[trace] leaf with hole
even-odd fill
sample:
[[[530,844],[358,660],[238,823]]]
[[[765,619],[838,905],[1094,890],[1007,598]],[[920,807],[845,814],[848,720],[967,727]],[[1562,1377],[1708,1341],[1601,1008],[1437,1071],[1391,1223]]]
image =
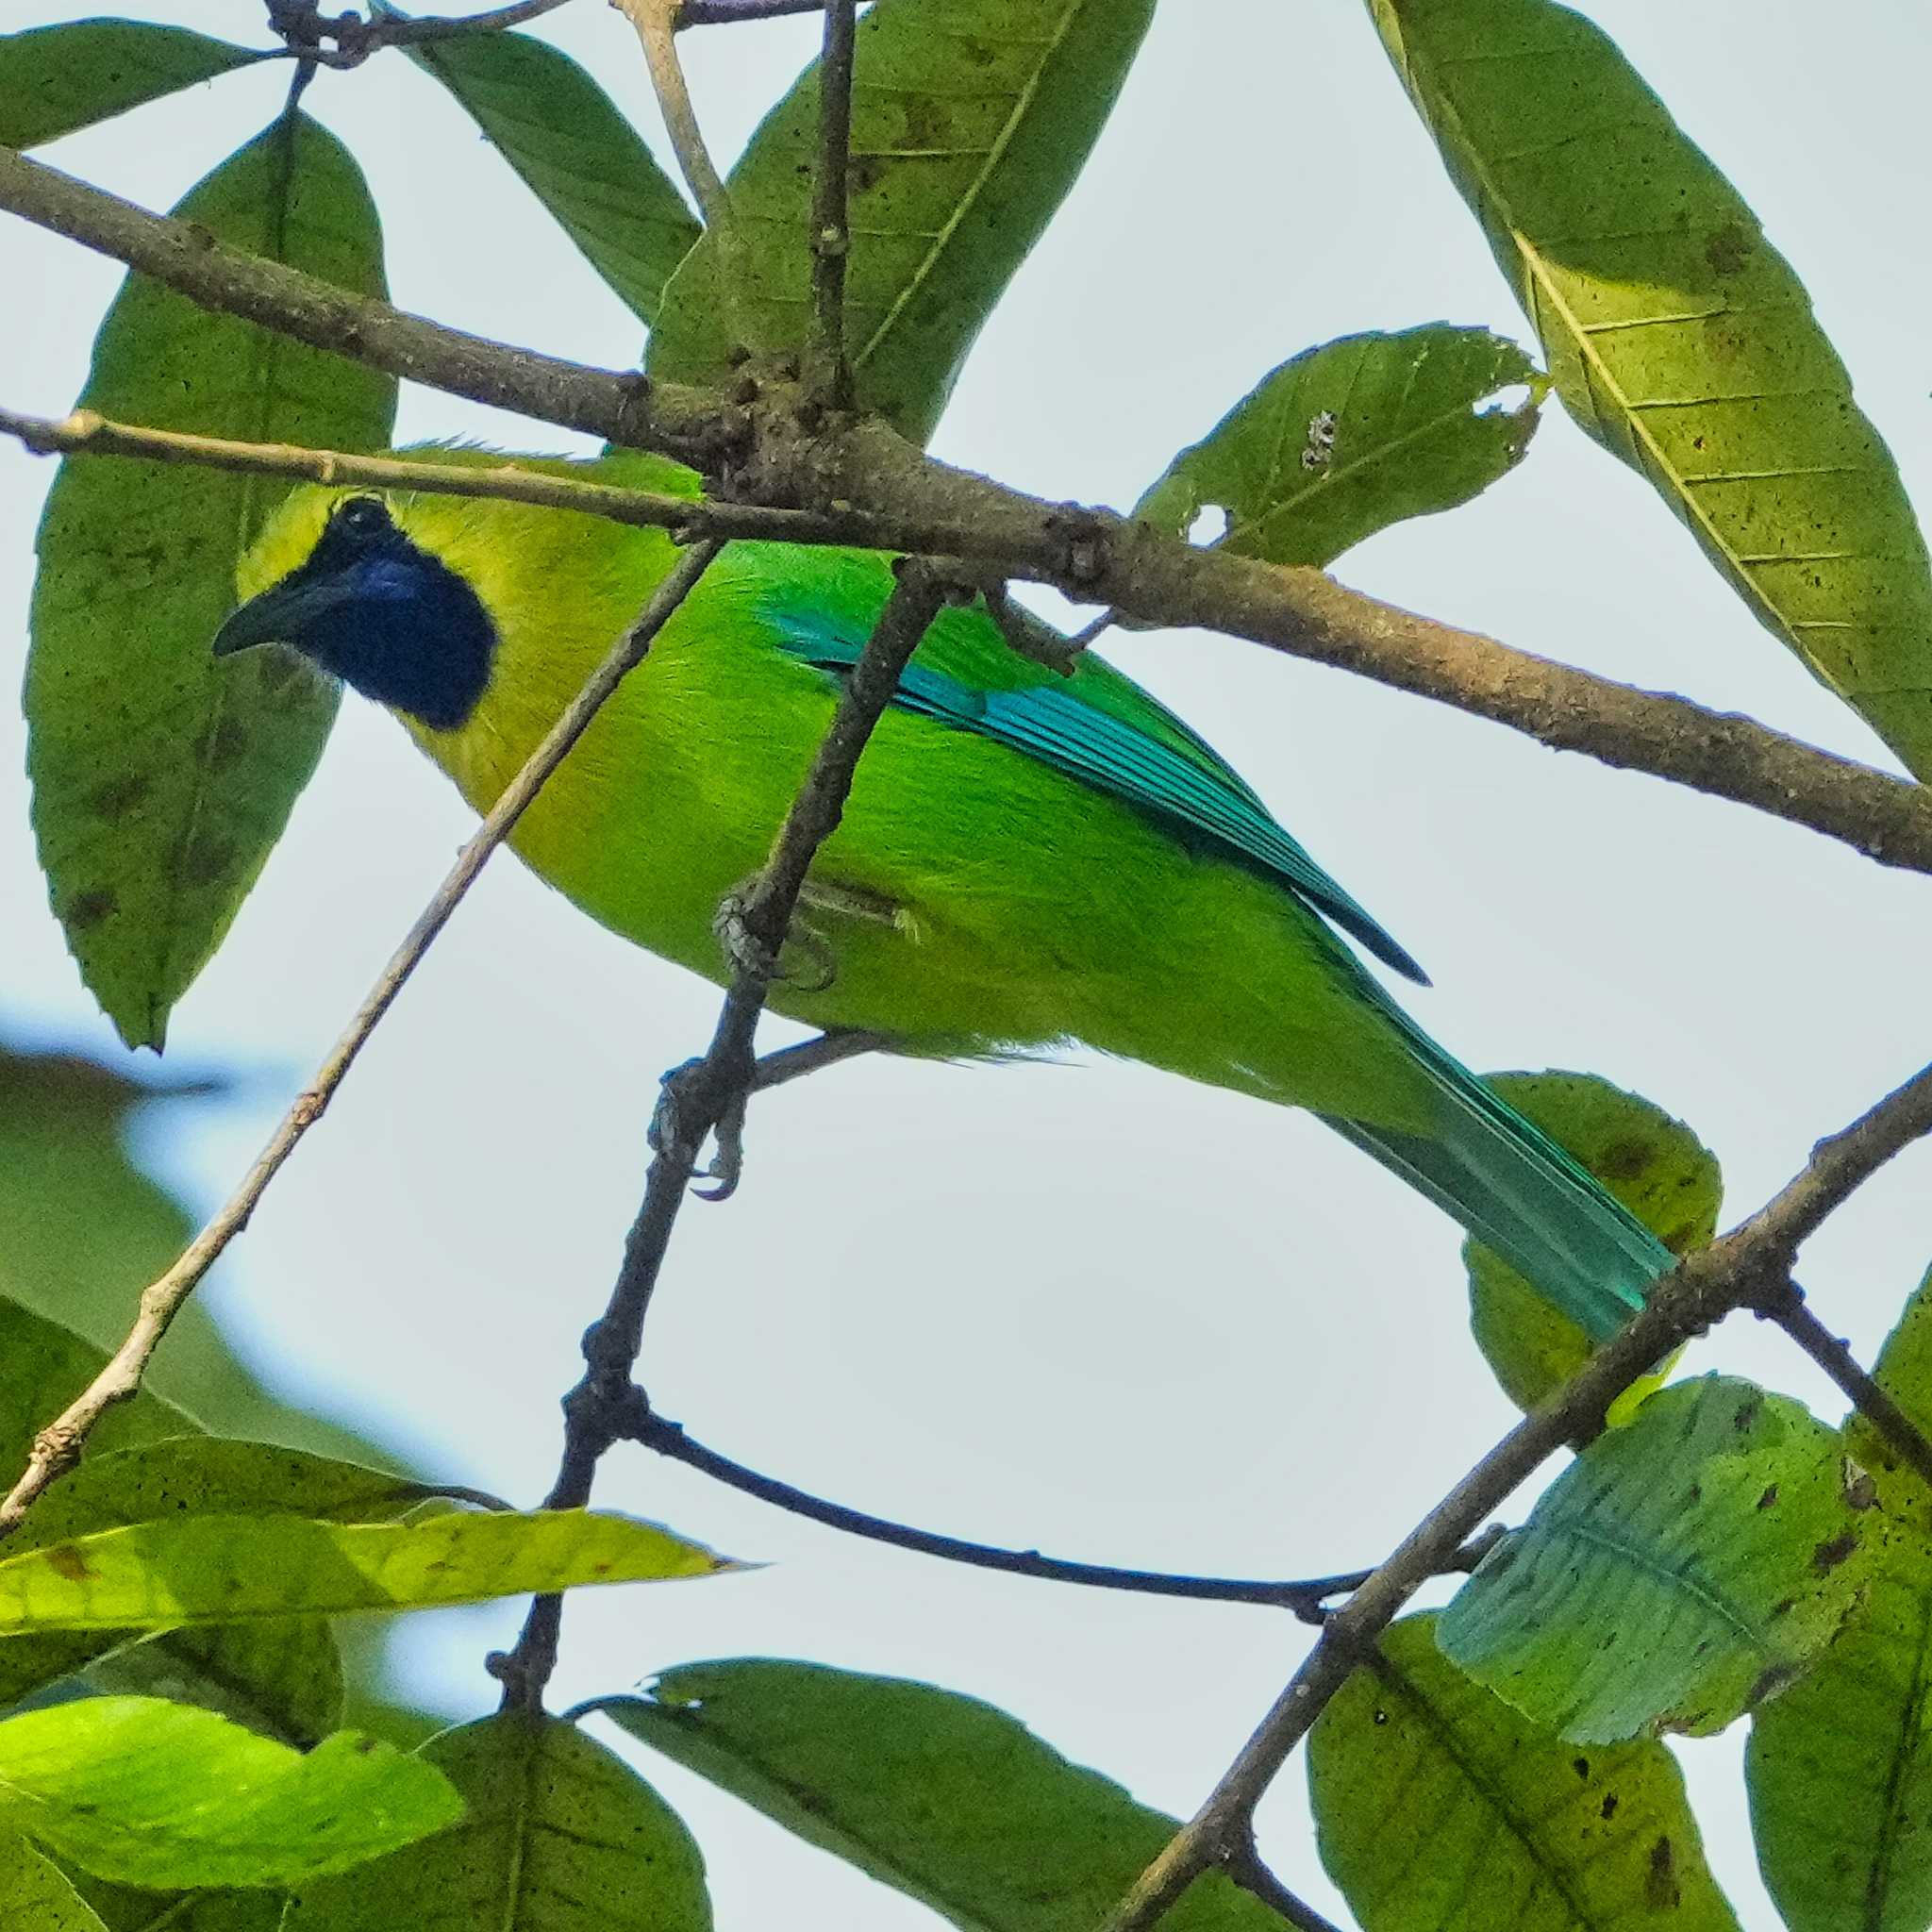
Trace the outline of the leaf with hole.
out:
[[[103,1697],[64,1704],[0,1721],[0,1825],[19,1830],[86,1870],[121,1884],[168,1890],[230,1886],[278,1887],[351,1866],[451,1825],[461,1814],[460,1799],[437,1770],[361,1734],[339,1732],[305,1756],[201,1710],[145,1697]]]
[[[1009,1715],[978,1700],[917,1683],[768,1658],[686,1665],[659,1675],[649,1696],[601,1699],[591,1707],[659,1752],[735,1794],[793,1833],[928,1906],[964,1932],[1091,1932],[1177,1828],[1175,1820],[1136,1803],[1118,1784],[1065,1759]],[[1163,1932],[1279,1932],[1273,1910],[1217,1873],[1199,1879],[1162,1919]]]
[[[1455,508],[1509,472],[1525,453],[1548,383],[1519,346],[1486,330],[1438,324],[1392,334],[1372,333],[1344,338],[1305,352],[1273,371],[1201,441],[1181,452],[1136,508],[1135,515],[1178,537],[1191,534],[1204,511],[1224,511],[1227,527],[1214,540],[1219,547],[1279,563],[1323,567],[1352,546],[1398,521]]]
[[[564,52],[527,35],[487,31],[407,46],[408,57],[446,89],[568,235],[603,280],[647,325],[655,320],[665,286],[702,232],[679,193],[630,125],[593,78]]]
[[[1864,717],[1915,774],[1932,775],[1932,567],[1890,452],[1854,401],[1850,379],[1790,266],[1768,242],[1754,212],[1596,25],[1551,0],[1370,0],[1371,12],[1406,87],[1541,340],[1559,397],[1584,429],[1649,481],[1758,619]]]
[[[1689,1127],[1648,1101],[1593,1075],[1551,1070],[1487,1074],[1486,1081],[1507,1102],[1550,1135],[1676,1255],[1709,1241],[1721,1205],[1722,1179],[1718,1162]],[[1473,1332],[1499,1384],[1526,1411],[1573,1376],[1594,1350],[1584,1330],[1555,1308],[1494,1252],[1471,1240],[1462,1249],[1469,1278]],[[1640,1379],[1611,1412],[1619,1422],[1632,1412],[1661,1380],[1660,1374]]]
[[[1869,1500],[1851,1480],[1837,1437],[1796,1403],[1733,1377],[1710,1376],[1663,1389],[1644,1403],[1629,1424],[1602,1435],[1545,1491],[1525,1524],[1497,1544],[1441,1616],[1439,1640],[1450,1660],[1529,1716],[1574,1741],[1600,1744],[1672,1730],[1712,1733],[1791,1683],[1840,1628],[1863,1584]]]
[[[458,1828],[344,1875],[299,1889],[283,1932],[464,1932],[485,1925],[505,1932],[709,1932],[712,1923],[701,1855],[682,1821],[633,1770],[571,1724],[546,1717],[507,1713],[442,1733],[425,1745],[418,1756],[447,1777],[466,1804],[466,1817]]]
[[[922,443],[932,432],[976,334],[1085,164],[1152,18],[1154,0],[880,0],[858,21],[855,52],[844,331],[858,400]],[[672,381],[720,384],[731,375],[734,348],[778,352],[805,345],[812,319],[810,219],[821,110],[816,62],[758,129],[727,183],[741,236],[736,253],[711,229],[673,277],[647,350],[647,372]]]
[[[25,692],[33,825],[55,909],[86,982],[129,1044],[161,1045],[170,1010],[220,942],[312,771],[336,711],[335,685],[279,646],[217,663],[208,642],[233,605],[236,563],[288,485],[205,468],[81,458],[63,461],[41,521]],[[353,449],[389,442],[395,379],[203,309],[153,281],[131,276],[103,322],[81,404],[108,416],[201,434]],[[368,296],[385,294],[376,215],[355,162],[331,134],[300,114],[283,117],[194,188],[174,212],[232,243]]]
[[[1579,1750],[1535,1724],[1450,1664],[1437,1647],[1435,1615],[1402,1619],[1383,1634],[1375,1665],[1357,1668],[1317,1721],[1308,1738],[1307,1775],[1322,1862],[1366,1932],[1600,1932],[1637,1924],[1661,1932],[1737,1932],[1737,1920],[1707,1869],[1678,1767],[1665,1745],[1646,1740]]]
[[[268,58],[263,54],[182,28],[129,20],[93,18],[0,36],[0,142],[23,150],[42,145],[146,103]]]

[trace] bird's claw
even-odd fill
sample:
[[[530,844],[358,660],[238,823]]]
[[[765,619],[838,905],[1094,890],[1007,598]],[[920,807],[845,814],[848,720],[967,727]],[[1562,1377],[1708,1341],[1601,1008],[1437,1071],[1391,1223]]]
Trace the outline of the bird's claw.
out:
[[[663,1155],[677,1145],[681,1139],[678,1121],[680,1088],[688,1076],[702,1064],[701,1058],[693,1058],[667,1073],[661,1080],[658,1093],[647,1129],[647,1143],[654,1155]]]
[[[741,1091],[728,1103],[714,1130],[714,1153],[702,1176],[713,1184],[706,1187],[693,1182],[693,1192],[701,1199],[713,1203],[727,1200],[735,1193],[742,1176],[744,1158],[744,1131],[749,1095]]]
[[[713,931],[735,975],[767,985],[778,976],[779,961],[777,954],[751,930],[747,918],[748,901],[743,891],[735,890],[723,898],[713,923]]]

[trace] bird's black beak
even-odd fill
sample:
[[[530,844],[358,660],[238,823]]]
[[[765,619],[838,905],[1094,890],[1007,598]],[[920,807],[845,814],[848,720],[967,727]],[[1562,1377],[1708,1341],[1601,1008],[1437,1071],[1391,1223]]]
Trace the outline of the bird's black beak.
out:
[[[211,644],[212,654],[221,658],[265,643],[279,642],[299,648],[306,634],[318,619],[350,600],[355,592],[343,578],[302,578],[299,575],[283,580],[239,607],[222,625]]]

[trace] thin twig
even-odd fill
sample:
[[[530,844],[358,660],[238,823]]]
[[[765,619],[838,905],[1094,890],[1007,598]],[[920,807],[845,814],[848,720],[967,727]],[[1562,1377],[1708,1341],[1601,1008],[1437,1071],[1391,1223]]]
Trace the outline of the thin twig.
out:
[[[0,146],[0,208],[128,264],[195,301],[413,381],[730,475],[736,497],[853,511],[853,542],[965,558],[1009,576],[1034,578],[1143,624],[1199,626],[1251,640],[1486,717],[1544,742],[1725,798],[1832,837],[1886,864],[1932,873],[1932,799],[1926,790],[1740,718],[1667,694],[1636,690],[1374,601],[1322,575],[1191,546],[1099,509],[1048,503],[933,461],[870,418],[801,441],[792,419],[694,390],[580,365],[454,331],[216,242],[194,224],[159,217]]]
[[[677,0],[611,0],[635,29],[643,51],[655,91],[679,166],[708,228],[714,230],[722,241],[733,234],[735,225],[728,191],[711,160],[697,120],[675,45]]]
[[[674,24],[678,30],[695,26],[741,24],[818,11],[825,5],[825,0],[683,0]]]
[[[1236,1884],[1269,1907],[1297,1932],[1341,1932],[1340,1928],[1289,1889],[1261,1858],[1251,1831],[1221,1860],[1221,1869]]]
[[[383,12],[366,17],[351,11],[325,15],[314,0],[270,0],[270,25],[285,39],[284,53],[307,63],[317,63],[335,69],[353,69],[385,47],[417,45],[518,27],[559,8],[566,0],[525,0],[465,16],[412,18]]]
[[[1653,1290],[1646,1308],[1598,1351],[1573,1379],[1521,1422],[1429,1513],[1325,1624],[1315,1645],[1201,1808],[1148,1867],[1108,1922],[1104,1932],[1145,1932],[1194,1878],[1237,1849],[1251,1827],[1255,1806],[1291,1752],[1424,1579],[1554,1451],[1596,1430],[1610,1401],[1692,1335],[1733,1309],[1768,1307],[1777,1319],[1777,1284],[1789,1280],[1794,1247],[1861,1184],[1913,1140],[1932,1131],[1932,1067],[1882,1100],[1848,1128],[1818,1143],[1806,1169],[1741,1226],[1689,1257]],[[1889,1403],[1867,1413],[1919,1468],[1932,1449],[1911,1422]]]
[[[879,547],[897,534],[846,510],[826,512],[701,499],[547,474],[508,459],[489,468],[212,438],[110,421],[84,408],[58,420],[24,415],[0,407],[0,434],[16,438],[30,452],[185,463],[243,474],[287,475],[330,487],[352,487],[511,501],[587,514],[631,526],[665,528],[685,541],[710,538]]]
[[[1881,1430],[1890,1443],[1928,1483],[1932,1483],[1932,1446],[1912,1419],[1858,1363],[1843,1340],[1831,1334],[1811,1310],[1800,1287],[1787,1279],[1757,1301],[1758,1311],[1774,1322],[1819,1366],[1854,1406]]]
[[[621,1436],[637,1394],[631,1380],[651,1300],[705,1141],[715,1129],[723,1141],[758,1081],[752,1043],[806,874],[820,846],[839,823],[858,761],[908,660],[944,598],[944,578],[916,558],[899,565],[899,580],[841,691],[832,720],[759,874],[721,909],[721,934],[734,972],[708,1053],[666,1076],[651,1129],[654,1147],[645,1190],[605,1313],[584,1337],[585,1375],[565,1400],[565,1440],[558,1474],[543,1507],[577,1507],[590,1500],[598,1461]],[[504,1708],[539,1709],[557,1659],[563,1599],[554,1594],[537,1597],[512,1651],[491,1655],[488,1665],[504,1685]]]
[[[641,1396],[633,1399],[623,1437],[769,1505],[847,1534],[948,1561],[1033,1579],[1187,1600],[1244,1604],[1287,1609],[1303,1622],[1319,1625],[1328,1617],[1327,1601],[1359,1588],[1373,1573],[1369,1569],[1295,1580],[1220,1578],[1091,1563],[976,1542],[901,1524],[813,1494],[752,1469],[692,1439],[681,1424],[657,1414]],[[1442,1574],[1469,1574],[1505,1533],[1493,1524],[1451,1555]]]
[[[844,292],[851,241],[847,208],[857,0],[827,0],[820,74],[820,140],[810,220],[813,315],[805,371],[808,399],[824,408],[843,410],[852,406],[853,387],[844,334]]]
[[[708,541],[684,553],[634,625],[620,638],[492,807],[321,1065],[314,1078],[295,1099],[240,1185],[171,1269],[142,1292],[137,1319],[124,1341],[84,1391],[36,1437],[28,1466],[0,1507],[0,1539],[12,1532],[37,1497],[77,1459],[90,1433],[110,1407],[132,1397],[168,1326],[223,1251],[246,1224],[266,1188],[307,1131],[320,1119],[358,1054],[484,866],[631,668],[641,661],[652,641],[722,546]]]

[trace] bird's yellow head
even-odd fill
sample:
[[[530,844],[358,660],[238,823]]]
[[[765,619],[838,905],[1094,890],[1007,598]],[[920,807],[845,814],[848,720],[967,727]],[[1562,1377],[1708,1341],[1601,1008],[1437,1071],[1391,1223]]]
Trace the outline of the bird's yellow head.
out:
[[[289,645],[365,695],[438,730],[457,730],[470,718],[488,685],[498,639],[490,612],[469,578],[446,561],[423,518],[410,512],[420,499],[306,488],[291,493],[243,560],[237,582],[243,600],[217,633],[212,649],[219,657],[271,641]]]

